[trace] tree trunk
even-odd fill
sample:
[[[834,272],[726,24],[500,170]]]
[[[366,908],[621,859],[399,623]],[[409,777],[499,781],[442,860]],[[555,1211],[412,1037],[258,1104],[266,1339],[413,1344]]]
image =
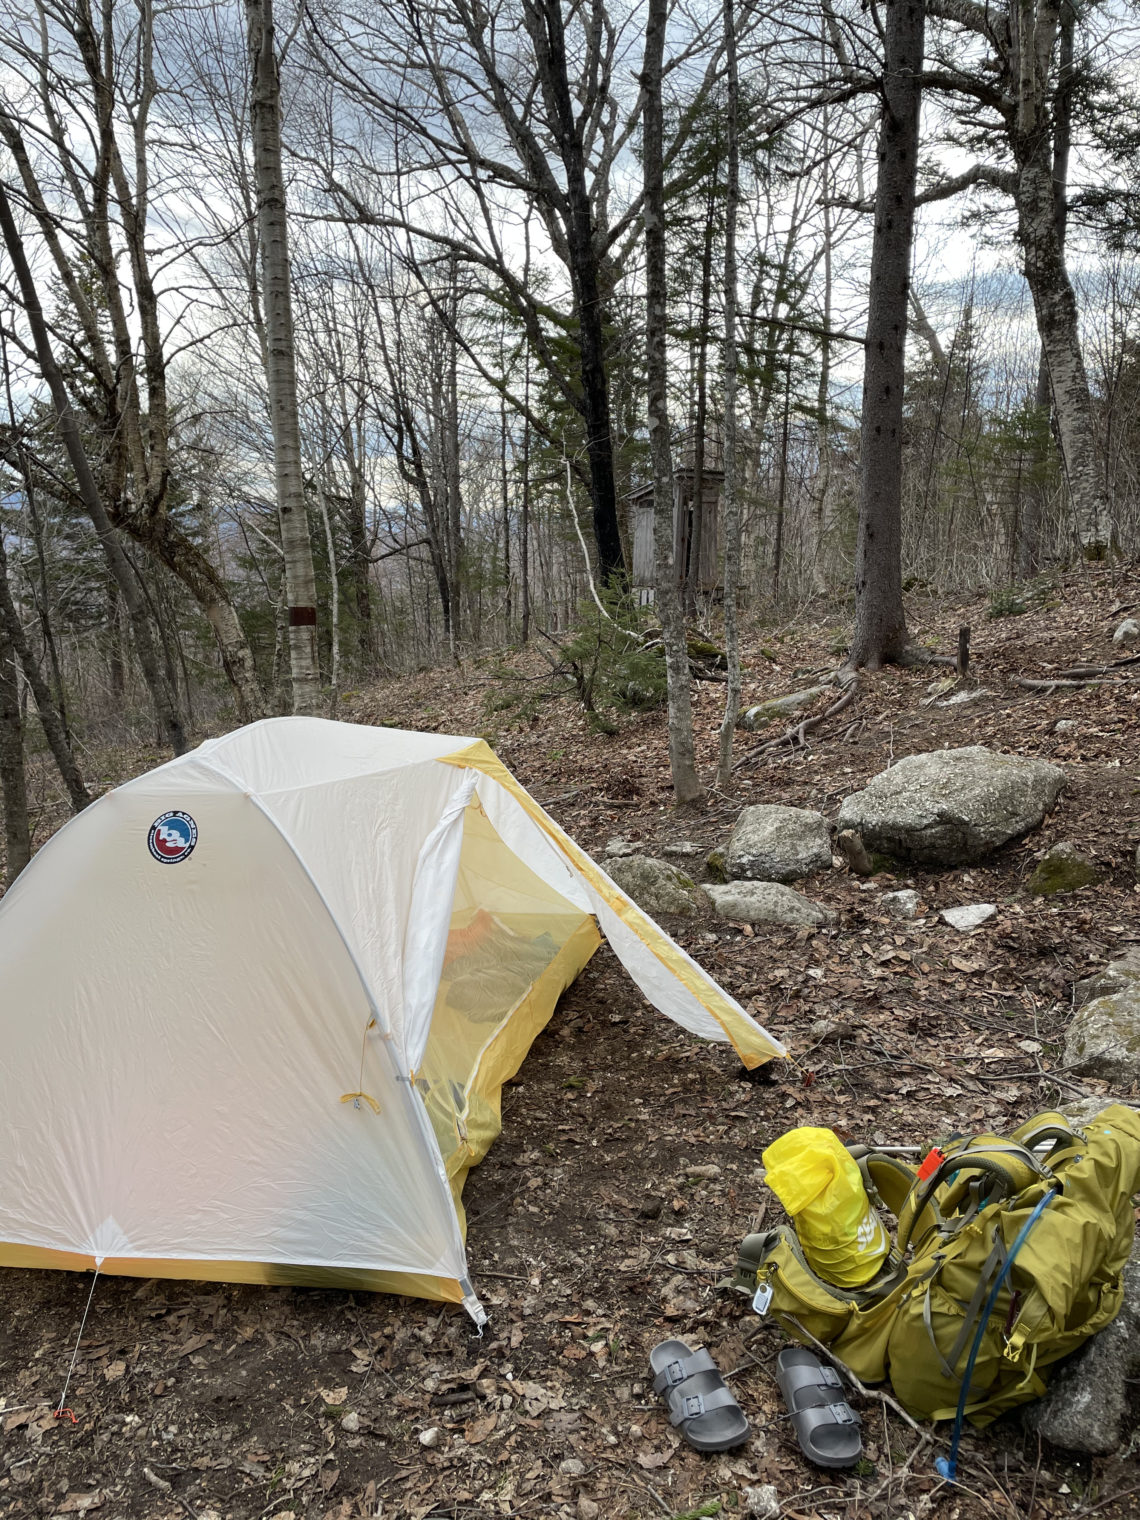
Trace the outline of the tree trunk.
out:
[[[315,577],[304,493],[297,392],[284,177],[281,158],[280,111],[280,78],[275,46],[272,0],[246,0],[247,33],[252,79],[250,104],[268,360],[267,380],[274,449],[275,480],[285,572],[293,704],[294,713],[317,713],[320,703]]]
[[[667,673],[669,754],[675,795],[681,805],[701,802],[704,793],[696,770],[691,711],[691,685],[686,634],[674,559],[674,487],[667,399],[666,331],[667,303],[663,162],[662,69],[668,0],[648,0],[644,66],[641,82],[644,101],[644,217],[646,256],[647,399],[650,448],[653,469],[657,607],[662,626]]]
[[[70,746],[70,740],[62,716],[43,677],[33,651],[27,641],[19,615],[11,596],[6,551],[0,533],[0,635],[18,660],[32,693],[43,730],[67,790],[73,812],[78,812],[91,801]]]
[[[607,582],[624,575],[625,567],[618,520],[603,320],[593,222],[587,185],[581,124],[575,114],[569,78],[561,0],[527,0],[525,13],[541,81],[554,110],[558,147],[565,177],[567,253],[579,330],[580,370],[595,540],[601,577]]]
[[[717,183],[719,160],[714,157],[712,177],[710,182],[702,259],[700,312],[696,380],[696,406],[693,479],[692,526],[689,542],[689,557],[684,576],[686,609],[692,614],[696,614],[701,587],[701,562],[704,534],[704,480],[706,456],[707,402],[707,360],[709,331],[711,323],[711,288]]]
[[[32,857],[24,756],[23,722],[21,717],[15,652],[4,631],[0,627],[0,797],[3,803],[6,858],[5,886],[9,888]]]
[[[1052,407],[1079,545],[1086,559],[1103,559],[1110,548],[1111,530],[1106,488],[1096,445],[1093,408],[1082,349],[1076,300],[1066,267],[1067,183],[1071,142],[1075,13],[1068,3],[1059,12],[1058,76],[1053,112],[1048,111],[1044,97],[1045,82],[1038,65],[1039,31],[1048,35],[1051,19],[1043,17],[1035,26],[1031,7],[1014,7],[1013,53],[1025,64],[1018,70],[1019,92],[1014,144],[1018,167],[1015,197],[1026,278],[1032,294],[1041,347],[1037,394],[1038,406]],[[1033,539],[1020,560],[1027,568],[1038,560],[1037,521],[1032,522]]]
[[[727,677],[725,709],[720,729],[717,784],[723,791],[731,782],[733,738],[740,703],[741,677],[737,601],[740,555],[740,514],[737,490],[736,441],[737,348],[736,343],[736,229],[739,199],[738,82],[734,0],[724,0],[723,20],[727,79],[726,125],[727,141],[727,179],[725,211],[723,392],[724,396],[723,451],[723,495],[725,530],[724,595],[724,622]]]
[[[925,0],[890,0],[886,7],[884,94],[879,140],[870,294],[865,352],[861,437],[860,496],[855,568],[856,624],[848,662],[853,669],[899,660],[906,650],[907,634],[902,593],[901,549],[902,427],[906,337],[924,45]]]
[[[529,641],[531,610],[529,579],[530,571],[530,479],[529,475],[531,434],[529,416],[524,420],[522,466],[523,473],[520,530],[521,613],[520,636],[523,645]],[[525,355],[526,373],[524,384],[524,401],[529,415],[530,354],[528,342]]]
[[[99,537],[101,547],[130,617],[140,663],[158,721],[176,755],[184,753],[187,745],[176,693],[170,689],[159,668],[144,597],[109,516],[85,450],[79,428],[60,370],[54,357],[37,290],[5,189],[0,185],[0,229],[9,254],[32,335],[42,377],[49,389],[56,414],[56,425],[76,478],[78,493]]]

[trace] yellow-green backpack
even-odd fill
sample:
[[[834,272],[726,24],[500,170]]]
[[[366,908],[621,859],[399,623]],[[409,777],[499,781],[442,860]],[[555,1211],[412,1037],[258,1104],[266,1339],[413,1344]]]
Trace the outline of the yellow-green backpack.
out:
[[[979,1426],[1045,1390],[1044,1371],[1114,1319],[1123,1297],[1122,1271],[1131,1252],[1135,1227],[1132,1196],[1140,1186],[1140,1112],[1114,1104],[1080,1130],[1058,1113],[1042,1113],[1007,1137],[981,1135],[949,1143],[930,1155],[921,1170],[865,1147],[852,1147],[873,1204],[897,1217],[894,1248],[875,1280],[858,1290],[841,1290],[820,1279],[808,1266],[793,1230],[785,1227],[747,1238],[741,1247],[736,1283],[755,1292],[755,1305],[801,1342],[812,1336],[826,1344],[865,1383],[890,1379],[896,1396],[913,1417],[935,1420],[953,1416],[972,1351],[966,1416]]]

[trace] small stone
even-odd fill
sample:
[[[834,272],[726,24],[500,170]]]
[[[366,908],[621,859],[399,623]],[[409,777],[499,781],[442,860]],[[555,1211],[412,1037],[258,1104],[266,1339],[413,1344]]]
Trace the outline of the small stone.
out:
[[[780,1503],[777,1490],[774,1485],[765,1484],[757,1486],[745,1486],[743,1493],[745,1512],[761,1520],[774,1520],[780,1513]]]
[[[433,1427],[422,1430],[419,1434],[418,1439],[422,1447],[433,1449],[439,1446],[443,1433],[440,1427]]]
[[[354,1411],[349,1411],[342,1418],[340,1422],[341,1428],[347,1432],[351,1433],[355,1433],[359,1431],[361,1427],[361,1422],[358,1413]]]
[[[912,919],[917,915],[919,900],[918,892],[910,888],[884,893],[880,900],[881,904],[892,917],[907,920]]]
[[[1127,618],[1119,624],[1113,635],[1112,642],[1115,647],[1120,648],[1140,643],[1140,625],[1135,618]]]
[[[692,841],[683,840],[666,843],[662,848],[662,853],[670,857],[691,858],[700,855],[700,846]]]
[[[712,902],[717,916],[728,921],[749,924],[767,922],[796,926],[817,927],[832,923],[836,918],[835,913],[818,905],[789,887],[772,882],[746,881],[706,887],[706,894]]]
[[[605,858],[616,858],[629,857],[638,853],[638,847],[636,843],[623,837],[615,837],[608,840],[604,850]]]
[[[979,904],[963,905],[942,910],[940,914],[941,918],[952,927],[962,932],[967,932],[975,929],[997,913],[996,905],[980,903]]]
[[[814,1043],[823,1043],[842,1031],[842,1025],[834,1020],[822,1019],[813,1023],[810,1028],[810,1036]]]
[[[567,1458],[560,1461],[559,1470],[563,1475],[574,1477],[580,1477],[585,1474],[585,1464],[579,1458]]]
[[[1060,841],[1047,851],[1026,883],[1026,890],[1033,895],[1048,896],[1076,891],[1095,882],[1099,874],[1095,865],[1069,841]]]
[[[706,1164],[689,1166],[685,1170],[685,1175],[690,1178],[706,1180],[713,1180],[721,1176],[721,1167],[714,1163]]]
[[[583,1494],[578,1498],[577,1509],[577,1520],[596,1520],[600,1513],[598,1504]]]
[[[1068,733],[1075,732],[1079,727],[1078,721],[1071,719],[1058,719],[1054,725],[1054,731],[1058,733]]]

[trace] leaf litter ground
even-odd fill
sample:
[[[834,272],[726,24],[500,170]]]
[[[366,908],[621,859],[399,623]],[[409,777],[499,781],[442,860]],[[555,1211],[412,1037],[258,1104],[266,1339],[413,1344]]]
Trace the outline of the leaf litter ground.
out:
[[[1073,982],[1140,939],[1140,897],[1133,863],[1140,834],[1140,685],[1031,693],[1013,679],[1111,659],[1115,607],[1140,600],[1140,578],[1094,572],[1059,587],[1055,606],[987,623],[978,608],[921,608],[920,638],[950,651],[960,622],[974,621],[974,700],[949,707],[930,688],[938,670],[890,670],[863,679],[856,707],[797,753],[768,755],[703,812],[681,818],[672,810],[661,715],[631,719],[615,737],[593,735],[567,700],[545,702],[539,719],[514,729],[501,710],[488,728],[491,662],[372,688],[343,702],[345,717],[489,737],[519,777],[577,839],[599,855],[616,834],[654,855],[683,842],[700,848],[678,862],[699,878],[706,851],[723,845],[741,804],[771,800],[835,813],[842,798],[903,754],[974,742],[1063,764],[1068,787],[1043,828],[972,869],[862,880],[842,870],[800,886],[840,915],[831,930],[742,929],[704,915],[666,922],[681,943],[793,1050],[796,1060],[747,1080],[727,1050],[699,1045],[647,1008],[605,948],[568,993],[503,1100],[503,1135],[466,1186],[472,1272],[492,1319],[481,1340],[455,1309],[379,1296],[123,1279],[99,1280],[67,1398],[76,1419],[53,1420],[91,1280],[54,1273],[0,1273],[0,1515],[128,1517],[143,1520],[352,1520],[366,1516],[558,1517],[570,1520],[746,1513],[746,1489],[772,1484],[790,1520],[1133,1515],[1140,1496],[1131,1460],[1078,1461],[1039,1447],[1013,1416],[965,1440],[958,1489],[934,1477],[931,1448],[875,1400],[862,1406],[866,1463],[860,1475],[824,1475],[802,1461],[772,1376],[781,1338],[754,1318],[744,1300],[714,1291],[745,1232],[780,1215],[757,1175],[764,1146],[794,1124],[827,1124],[845,1138],[924,1146],[946,1132],[1009,1127],[1035,1111],[1084,1094],[1140,1100],[1064,1071],[1061,1050]],[[753,1438],[735,1453],[703,1458],[678,1439],[646,1382],[650,1346],[669,1336],[709,1345],[752,1421]],[[791,692],[836,663],[834,625],[755,631],[746,659],[746,702]],[[1034,900],[1022,886],[1044,848],[1066,837],[1098,861],[1102,881],[1067,897]],[[723,688],[701,685],[696,710],[700,759],[711,770]],[[940,908],[981,900],[1000,909],[979,931],[961,935],[937,918]],[[902,924],[881,909],[882,892],[907,884],[920,893],[920,917]],[[139,754],[107,758],[108,782],[153,762]],[[766,737],[737,736],[741,754]]]

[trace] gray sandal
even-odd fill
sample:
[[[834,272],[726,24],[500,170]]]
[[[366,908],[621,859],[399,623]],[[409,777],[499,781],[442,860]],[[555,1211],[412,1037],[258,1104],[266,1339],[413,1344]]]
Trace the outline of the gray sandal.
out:
[[[650,1354],[650,1364],[654,1373],[653,1388],[664,1400],[672,1423],[696,1450],[706,1452],[726,1450],[741,1444],[749,1436],[749,1425],[735,1396],[727,1386],[714,1360],[704,1347],[694,1350],[681,1340],[668,1340],[655,1347]]]
[[[821,1362],[814,1352],[804,1347],[787,1347],[777,1357],[777,1381],[790,1411],[801,1449],[811,1462],[823,1467],[836,1468],[852,1466],[859,1458],[862,1448],[859,1418],[847,1402],[840,1377],[834,1368]]]

